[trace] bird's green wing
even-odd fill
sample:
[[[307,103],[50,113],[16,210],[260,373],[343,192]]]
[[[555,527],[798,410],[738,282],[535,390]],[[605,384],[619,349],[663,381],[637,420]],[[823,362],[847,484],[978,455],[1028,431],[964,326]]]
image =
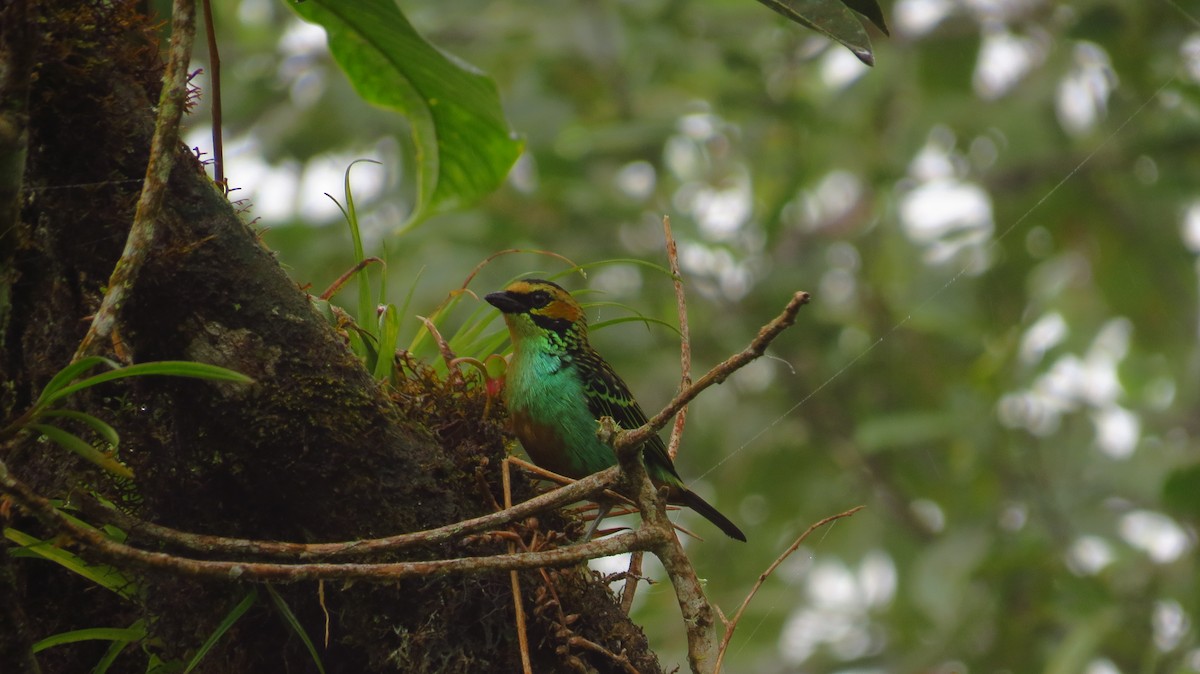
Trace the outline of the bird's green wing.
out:
[[[634,430],[647,422],[647,417],[621,378],[598,354],[592,353],[579,360],[580,371],[584,373],[583,381],[589,409],[598,421],[603,416],[611,416],[624,430]],[[682,486],[682,481],[668,456],[665,445],[659,435],[652,435],[643,446],[645,460],[654,478]]]

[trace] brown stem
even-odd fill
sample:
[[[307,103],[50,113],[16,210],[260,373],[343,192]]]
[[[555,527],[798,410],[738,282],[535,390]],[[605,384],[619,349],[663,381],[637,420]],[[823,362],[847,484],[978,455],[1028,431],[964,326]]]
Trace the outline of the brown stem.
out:
[[[811,533],[820,528],[839,519],[850,517],[865,507],[860,505],[838,514],[827,517],[809,526],[760,576],[730,621],[727,622],[727,628],[719,649],[713,674],[719,674],[724,658],[733,634],[747,606],[767,579],[789,556],[795,552]]]
[[[214,170],[214,181],[227,195],[229,190],[224,174],[221,88],[220,59],[211,4],[213,0],[201,0],[205,18],[207,46],[210,59],[209,67],[212,96],[211,110]]]
[[[365,556],[370,554],[438,544],[502,526],[534,514],[587,498],[603,490],[617,478],[620,469],[613,467],[566,486],[538,496],[502,511],[424,531],[374,539],[308,544],[240,539],[184,532],[136,519],[107,504],[88,502],[88,508],[99,508],[102,519],[125,530],[132,536],[140,535],[195,551],[208,553],[284,557],[294,560],[335,559]]]
[[[649,549],[658,557],[672,583],[681,612],[687,635],[689,664],[694,674],[704,674],[712,671],[710,664],[717,651],[714,629],[714,613],[703,592],[702,586],[678,538],[674,535],[672,521],[667,517],[664,499],[660,498],[649,477],[641,456],[640,443],[634,444],[624,441],[632,432],[623,432],[611,417],[603,417],[599,423],[598,436],[616,450],[628,493],[633,496],[642,514],[643,526],[638,532],[653,532],[657,543]]]
[[[671,228],[669,216],[663,215],[663,225],[669,266],[672,276],[676,299],[680,333],[681,376],[680,391],[684,391],[692,387],[690,332],[687,314],[685,295],[678,259],[678,250]],[[689,408],[685,404],[676,416],[668,447],[668,455],[673,461],[678,452]]]
[[[179,141],[179,129],[188,90],[188,67],[195,31],[195,10],[193,0],[174,0],[172,14],[172,29],[168,61],[159,102],[159,109],[142,191],[124,249],[110,277],[106,294],[74,356],[73,362],[86,356],[97,341],[113,333],[116,326],[117,314],[136,280],[154,239]]]
[[[796,315],[800,307],[809,302],[811,295],[803,291],[797,291],[793,296],[780,315],[761,328],[758,334],[747,348],[727,359],[713,368],[689,388],[681,392],[662,410],[641,427],[621,434],[617,441],[616,449],[631,446],[639,446],[665,425],[668,420],[703,391],[712,385],[722,383],[734,372],[761,356],[772,341],[780,334],[794,323]]]
[[[52,503],[12,476],[4,463],[0,461],[0,490],[50,528],[84,548],[86,557],[92,557],[121,567],[230,581],[266,581],[286,583],[327,579],[389,581],[398,578],[419,576],[428,577],[459,573],[467,574],[520,569],[567,566],[592,559],[661,546],[664,538],[661,530],[650,528],[617,535],[610,538],[547,551],[410,562],[378,563],[324,563],[294,564],[192,559],[159,552],[149,552],[113,540],[96,530],[77,524],[58,510]]]

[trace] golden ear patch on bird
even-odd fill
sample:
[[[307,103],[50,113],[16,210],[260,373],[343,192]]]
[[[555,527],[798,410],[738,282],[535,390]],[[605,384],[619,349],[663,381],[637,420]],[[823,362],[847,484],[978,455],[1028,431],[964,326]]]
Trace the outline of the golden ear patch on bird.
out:
[[[533,310],[537,315],[552,319],[564,320],[575,324],[582,316],[582,309],[573,299],[568,296],[567,298],[557,298],[542,308]]]

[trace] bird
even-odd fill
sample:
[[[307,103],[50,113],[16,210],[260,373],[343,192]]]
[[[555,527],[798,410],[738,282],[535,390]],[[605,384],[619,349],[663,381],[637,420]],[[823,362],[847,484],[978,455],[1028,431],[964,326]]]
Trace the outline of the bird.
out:
[[[485,300],[501,312],[512,342],[512,356],[506,372],[504,396],[514,434],[536,465],[576,480],[617,464],[614,450],[596,436],[598,421],[607,415],[628,431],[646,424],[647,417],[620,376],[589,343],[585,311],[567,290],[552,281],[529,277],[512,283],[500,291],[487,294]],[[668,502],[689,507],[735,540],[746,541],[745,534],[731,521],[685,485],[668,454],[661,437],[653,434],[642,446],[646,470],[656,487],[667,487]],[[600,513],[585,538],[589,538],[608,509],[602,504]]]

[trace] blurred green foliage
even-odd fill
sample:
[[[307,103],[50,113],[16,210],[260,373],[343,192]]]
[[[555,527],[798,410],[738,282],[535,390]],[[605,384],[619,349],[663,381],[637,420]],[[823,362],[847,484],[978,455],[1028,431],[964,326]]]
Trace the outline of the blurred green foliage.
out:
[[[346,164],[363,156],[385,163],[355,169],[355,191],[367,254],[387,257],[391,297],[404,297],[422,269],[410,312],[426,315],[487,255],[505,248],[549,249],[581,263],[628,256],[663,263],[661,215],[671,214],[687,282],[696,371],[743,347],[797,288],[815,296],[770,355],[694,403],[678,465],[699,491],[745,527],[751,542],[688,542],[712,598],[730,614],[767,564],[812,521],[862,502],[868,509],[816,536],[785,564],[751,606],[735,638],[727,672],[1200,672],[1197,571],[1197,258],[1200,240],[1200,6],[1154,0],[982,3],[906,0],[883,5],[892,37],[871,33],[876,67],[752,2],[405,2],[401,8],[422,36],[490,74],[525,150],[505,185],[469,210],[439,216],[398,237],[417,192],[407,123],[360,100],[334,66],[321,37],[299,23],[282,2],[244,0],[215,7],[225,76],[227,174],[296,280],[321,289],[355,263],[344,225],[320,192],[339,193]],[[599,332],[595,341],[651,411],[671,396],[679,381],[677,336],[664,329],[624,323]],[[670,280],[633,265],[610,265],[562,281],[671,322],[676,310]],[[683,634],[668,584],[642,592],[634,613],[667,663],[682,661]],[[547,257],[510,254],[487,266],[470,287],[484,293],[517,273],[565,269]],[[205,145],[207,110],[191,116],[191,144]],[[418,321],[404,315],[400,344],[410,343]],[[593,321],[617,317],[603,307]]]

